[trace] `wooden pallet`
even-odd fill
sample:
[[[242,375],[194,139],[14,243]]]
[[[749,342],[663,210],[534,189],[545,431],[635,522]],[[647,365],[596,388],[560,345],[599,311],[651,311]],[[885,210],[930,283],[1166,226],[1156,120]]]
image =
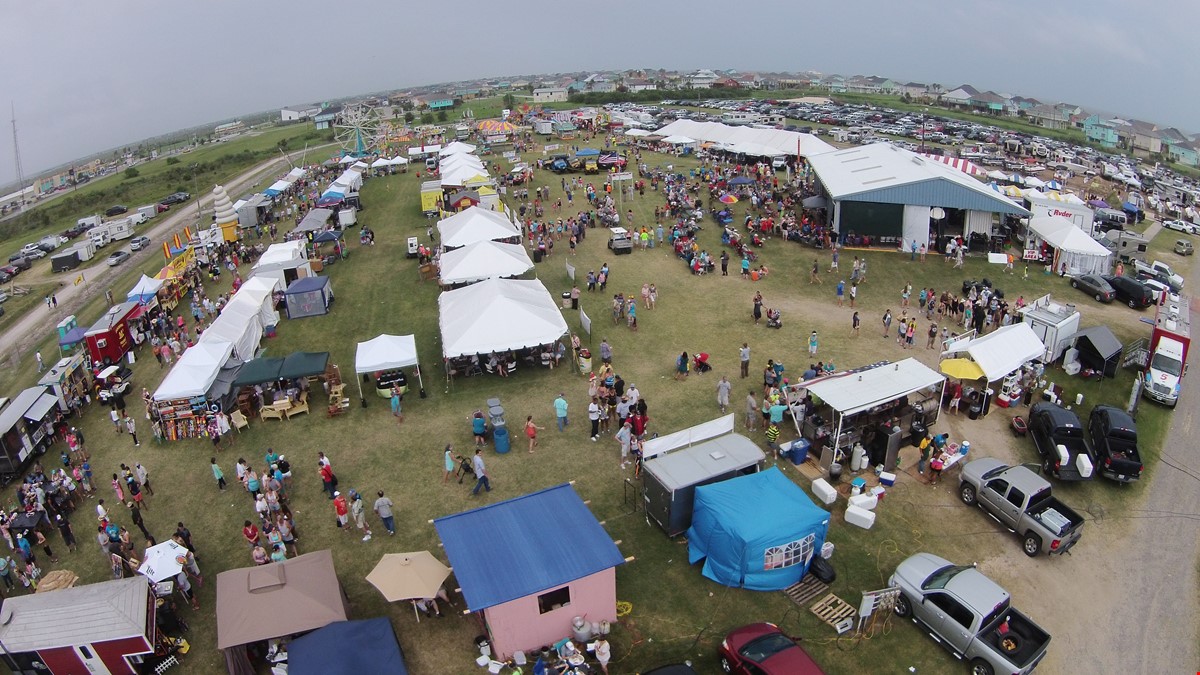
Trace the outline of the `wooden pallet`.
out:
[[[820,581],[814,575],[808,574],[801,581],[785,589],[784,593],[796,603],[803,606],[815,599],[828,590],[828,584]]]
[[[831,593],[809,608],[815,615],[830,626],[836,628],[838,624],[848,618],[853,618],[857,613],[857,609]]]

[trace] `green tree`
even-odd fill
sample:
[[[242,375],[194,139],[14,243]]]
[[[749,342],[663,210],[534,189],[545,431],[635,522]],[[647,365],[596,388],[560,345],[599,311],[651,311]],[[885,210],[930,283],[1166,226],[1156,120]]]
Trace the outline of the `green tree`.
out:
[[[432,113],[426,112],[421,115],[420,120],[422,124],[432,124],[434,120]]]
[[[437,114],[437,120],[440,122],[446,122],[448,117],[445,110],[439,110]]]
[[[505,108],[510,109],[516,108],[515,107],[516,100],[514,95],[510,93],[506,93],[503,97],[502,101]]]
[[[414,121],[415,117],[414,113],[410,110],[404,113],[404,118],[405,122],[410,124]]]
[[[167,157],[165,163],[168,165],[175,165],[180,163],[180,160],[176,157]]]
[[[129,167],[123,172],[125,179],[132,179],[137,178],[140,174],[139,170],[135,167]]]

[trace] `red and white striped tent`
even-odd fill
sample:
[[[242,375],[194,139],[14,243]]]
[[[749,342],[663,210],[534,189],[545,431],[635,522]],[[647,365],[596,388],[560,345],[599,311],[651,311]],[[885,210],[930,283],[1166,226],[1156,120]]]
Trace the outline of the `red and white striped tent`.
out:
[[[955,169],[959,170],[972,176],[984,176],[986,172],[973,163],[965,159],[948,156],[943,156],[926,154],[925,157],[941,162]]]

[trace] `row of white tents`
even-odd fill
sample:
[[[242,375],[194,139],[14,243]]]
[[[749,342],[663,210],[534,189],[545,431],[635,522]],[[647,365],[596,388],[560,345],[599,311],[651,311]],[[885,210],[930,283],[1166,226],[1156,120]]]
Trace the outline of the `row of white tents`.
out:
[[[292,169],[285,177],[277,181],[262,192],[271,198],[285,191],[298,181],[305,177],[307,173],[305,169],[297,167]]]
[[[835,147],[811,134],[775,129],[762,129],[744,126],[733,126],[715,122],[703,122],[691,120],[677,120],[655,131],[654,135],[664,137],[664,142],[682,145],[698,143],[713,143],[720,149],[756,157],[794,156],[799,155],[808,156],[834,151]]]

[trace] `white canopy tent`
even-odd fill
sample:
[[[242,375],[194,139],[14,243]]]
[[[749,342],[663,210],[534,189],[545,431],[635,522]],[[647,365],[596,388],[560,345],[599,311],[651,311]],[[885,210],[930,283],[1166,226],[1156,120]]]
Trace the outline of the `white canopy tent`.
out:
[[[1022,322],[1002,327],[991,333],[977,338],[957,341],[951,344],[949,349],[943,353],[943,357],[960,353],[965,351],[983,372],[988,382],[999,380],[1021,367],[1026,362],[1040,358],[1045,353],[1046,347],[1028,324]]]
[[[214,382],[222,367],[230,358],[234,344],[227,342],[213,341],[198,344],[185,350],[176,364],[167,375],[153,395],[154,401],[164,401],[203,396]]]
[[[403,157],[398,156],[389,160],[389,164],[396,166],[403,166],[409,164],[409,160]]]
[[[339,160],[339,164],[346,165],[353,164],[358,159],[350,155],[346,155]]]
[[[748,142],[737,142],[739,143],[726,144],[719,147],[724,150],[753,157],[774,157],[786,155],[784,151],[760,143]]]
[[[520,229],[502,213],[475,206],[441,220],[437,226],[442,246],[447,249],[462,247],[475,242],[494,240],[502,240],[520,236]]]
[[[777,129],[761,129],[745,126],[737,127],[715,122],[702,122],[691,120],[677,120],[654,132],[662,136],[680,135],[706,142],[733,144],[742,142],[759,144],[771,147],[793,157],[798,153],[804,156],[811,156],[837,150],[833,146],[813,135]]]
[[[697,143],[696,139],[681,135],[671,135],[662,139],[662,142],[673,145],[693,145]]]
[[[414,335],[401,336],[382,334],[377,337],[365,342],[358,343],[356,353],[355,366],[357,375],[410,366],[414,366],[421,389],[424,390],[415,343]],[[358,377],[360,398],[364,399],[361,384],[363,378]]]
[[[652,135],[652,132],[642,129],[633,128],[625,130],[625,136],[638,137],[643,137]]]
[[[445,253],[441,256],[440,281],[444,285],[475,282],[491,278],[514,277],[533,269],[534,264],[523,245],[488,241],[478,241]]]
[[[418,157],[422,157],[430,155],[437,155],[440,151],[442,146],[439,144],[434,144],[430,145],[421,145],[409,147],[407,153],[410,158]]]
[[[562,337],[568,329],[557,304],[540,280],[489,279],[469,286],[444,292],[439,297],[439,317],[444,355],[448,358],[520,349],[549,344]]]
[[[390,160],[384,157],[380,157],[371,163],[371,168],[383,168],[391,166],[392,164]]]
[[[1029,229],[1039,238],[1055,249],[1055,253],[1052,263],[1052,269],[1057,272],[1065,265],[1067,273],[1072,275],[1089,274],[1106,274],[1109,270],[1110,250],[1086,234],[1071,221],[1062,216],[1032,217],[1029,222]]]
[[[147,304],[154,298],[165,282],[165,280],[152,278],[143,274],[138,282],[127,294],[127,300],[135,300],[142,304]]]
[[[441,172],[441,182],[443,187],[460,187],[464,186],[469,182],[476,179],[481,179],[485,181],[490,181],[491,177],[486,170],[467,165],[455,167]]]
[[[1035,176],[1027,176],[1024,180],[1025,185],[1032,188],[1040,189],[1046,187],[1046,182]]]
[[[453,141],[440,149],[437,153],[441,156],[460,154],[473,154],[476,150],[476,146],[471,144],[466,143],[459,141]]]

